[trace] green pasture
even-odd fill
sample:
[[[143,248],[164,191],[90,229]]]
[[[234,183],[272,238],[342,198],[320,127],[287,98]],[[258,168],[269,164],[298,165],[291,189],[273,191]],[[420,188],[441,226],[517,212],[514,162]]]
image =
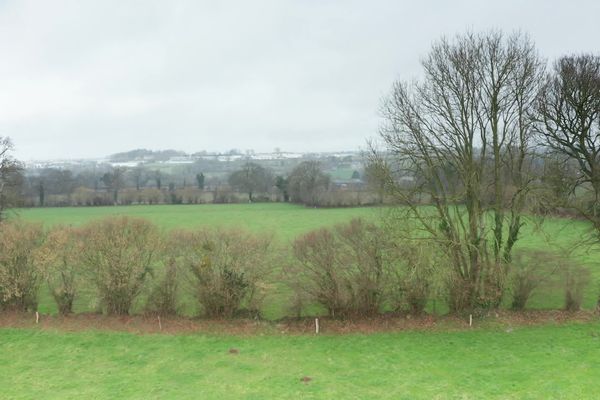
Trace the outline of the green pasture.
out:
[[[298,235],[315,228],[346,222],[354,217],[374,218],[379,215],[379,208],[314,208],[282,203],[256,203],[254,204],[214,204],[192,205],[147,205],[104,207],[33,208],[16,210],[15,214],[26,220],[41,222],[49,226],[56,224],[66,224],[79,225],[94,219],[115,215],[125,215],[147,219],[166,229],[209,227],[221,226],[246,229],[255,232],[273,233],[278,240],[292,240]]]
[[[257,336],[143,335],[89,331],[69,333],[28,329],[0,329],[0,398],[8,399],[330,399],[596,399],[600,390],[600,323],[573,324],[508,329],[498,327],[456,332],[408,332],[388,334],[354,335],[287,336],[271,334]],[[239,354],[230,354],[231,347],[239,350]]]
[[[262,334],[246,336],[191,334],[171,335],[142,335],[98,331],[64,332],[36,329],[0,329],[0,399],[73,399],[77,398],[182,399],[483,399],[596,399],[600,390],[600,322],[530,327],[498,326],[494,322],[476,320],[476,329],[459,331],[447,330],[361,335],[281,335],[274,324]],[[376,208],[314,209],[286,204],[239,204],[233,205],[137,206],[84,208],[41,208],[16,211],[19,217],[51,226],[57,224],[80,224],[109,215],[127,215],[146,218],[165,229],[225,226],[273,234],[276,244],[275,251],[285,252],[295,237],[312,229],[343,223],[354,217],[363,217],[377,221],[386,209]],[[587,233],[583,222],[563,219],[527,220],[517,248],[543,249],[566,253]],[[600,274],[598,253],[585,246],[572,251],[575,260],[591,268],[592,276],[583,305],[588,309],[595,305]],[[275,281],[276,292],[266,299],[263,311],[269,319],[285,315],[289,293],[284,285]],[[558,289],[537,293],[528,305],[533,308],[561,308],[563,292]],[[76,312],[93,310],[91,288],[86,288],[76,306]],[[47,291],[42,291],[39,310],[43,313],[56,313],[56,308]],[[232,347],[240,353],[230,354]]]

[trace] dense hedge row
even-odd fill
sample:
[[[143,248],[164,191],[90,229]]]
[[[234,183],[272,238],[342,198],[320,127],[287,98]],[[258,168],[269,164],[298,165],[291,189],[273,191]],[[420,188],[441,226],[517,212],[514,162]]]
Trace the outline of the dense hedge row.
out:
[[[391,228],[381,227],[358,219],[332,228],[315,230],[299,237],[287,249],[274,244],[271,237],[236,230],[208,229],[163,232],[146,220],[123,217],[112,217],[90,223],[82,227],[58,226],[47,231],[40,225],[17,221],[1,222],[0,230],[0,309],[36,310],[40,288],[46,284],[61,314],[73,313],[73,306],[82,292],[94,288],[96,309],[109,314],[128,314],[140,302],[145,313],[176,314],[181,310],[181,298],[193,299],[200,313],[209,317],[232,317],[242,315],[259,315],[266,295],[275,293],[286,294],[290,313],[297,317],[319,308],[332,317],[368,316],[387,311],[423,313],[432,299],[443,299],[460,289],[446,272],[444,254],[428,240],[413,241],[405,239]],[[544,287],[560,285],[565,292],[565,309],[578,310],[589,273],[584,269],[550,253],[538,252],[522,252],[514,256],[504,298],[514,309],[524,309],[533,291]]]

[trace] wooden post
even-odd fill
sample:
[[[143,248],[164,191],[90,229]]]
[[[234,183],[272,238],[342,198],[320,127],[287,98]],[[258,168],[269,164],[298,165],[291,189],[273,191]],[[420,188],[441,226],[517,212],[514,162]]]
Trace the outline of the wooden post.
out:
[[[35,313],[36,319],[36,324],[40,323],[39,322],[39,312],[36,311]]]
[[[472,314],[470,314],[469,317],[469,326],[472,327]]]
[[[161,319],[159,315],[158,318],[159,330],[163,330],[162,329]]]
[[[315,333],[318,334],[319,334],[319,322],[318,318],[315,318]]]

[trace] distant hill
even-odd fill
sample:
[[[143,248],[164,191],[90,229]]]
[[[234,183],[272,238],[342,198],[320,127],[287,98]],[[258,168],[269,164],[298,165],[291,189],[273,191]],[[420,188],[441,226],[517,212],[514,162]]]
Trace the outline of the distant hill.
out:
[[[109,156],[109,161],[117,163],[136,161],[166,161],[174,157],[187,156],[186,152],[169,149],[167,150],[160,150],[156,151],[145,149],[136,149],[130,151],[113,154]]]

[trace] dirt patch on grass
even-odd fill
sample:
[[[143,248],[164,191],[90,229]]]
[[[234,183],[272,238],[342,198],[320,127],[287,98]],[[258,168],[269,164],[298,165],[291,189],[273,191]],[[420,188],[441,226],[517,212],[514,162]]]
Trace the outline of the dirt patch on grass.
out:
[[[289,319],[274,321],[247,319],[219,320],[178,317],[161,317],[159,324],[158,317],[137,315],[133,316],[111,316],[96,314],[78,314],[67,316],[40,315],[38,324],[34,313],[0,312],[0,328],[31,328],[69,332],[90,330],[124,332],[140,334],[185,334],[198,333],[236,335],[256,335],[271,334],[294,335],[315,335],[315,318]],[[341,320],[324,317],[319,317],[319,334],[365,334],[406,331],[455,331],[484,328],[514,329],[514,327],[573,322],[583,322],[600,321],[599,317],[590,311],[570,312],[555,310],[532,310],[522,312],[504,311],[494,312],[484,318],[473,319],[473,326],[469,326],[469,318],[454,316],[437,316],[429,315],[417,316],[391,314],[368,318]]]

